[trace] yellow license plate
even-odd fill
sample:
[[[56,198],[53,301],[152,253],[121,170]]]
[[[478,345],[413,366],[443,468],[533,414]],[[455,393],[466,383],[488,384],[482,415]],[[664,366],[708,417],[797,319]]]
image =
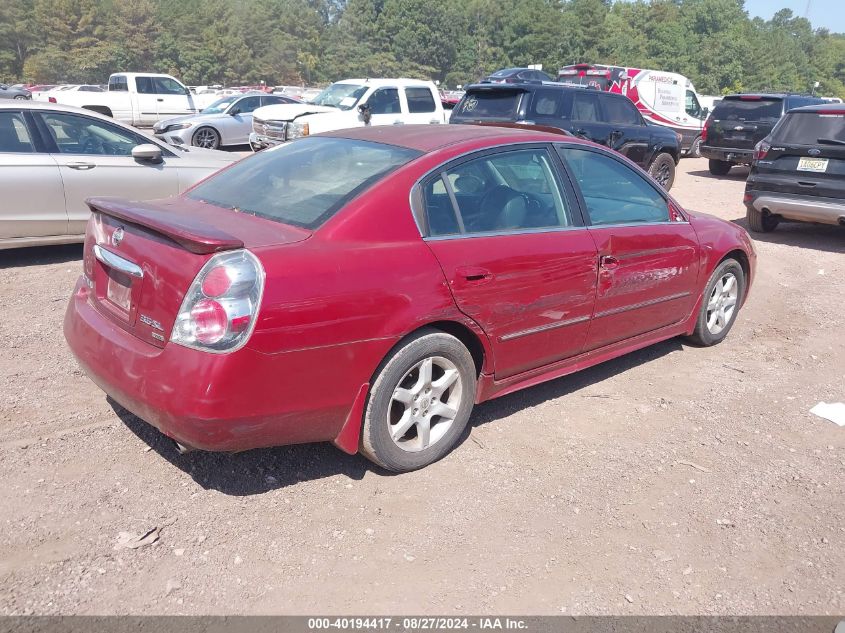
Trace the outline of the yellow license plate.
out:
[[[827,169],[829,160],[825,158],[824,159],[803,157],[798,160],[799,161],[797,169],[803,171],[823,173]]]

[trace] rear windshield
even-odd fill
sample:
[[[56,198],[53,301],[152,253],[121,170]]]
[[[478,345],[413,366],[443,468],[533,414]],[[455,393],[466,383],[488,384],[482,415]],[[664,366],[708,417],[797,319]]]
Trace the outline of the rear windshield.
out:
[[[318,228],[354,197],[395,169],[419,156],[420,152],[396,146],[365,141],[323,137],[325,138],[306,138],[259,153],[206,180],[188,193],[188,197],[224,208],[310,229]]]
[[[798,113],[794,112],[786,115],[774,132],[772,136],[775,142],[787,144],[796,144],[815,145],[821,143],[825,140],[831,140],[845,143],[845,113],[829,113],[807,112]]]
[[[748,100],[724,98],[716,106],[712,115],[715,120],[726,121],[755,121],[776,120],[780,118],[782,113],[782,99],[766,99]]]
[[[523,93],[522,91],[510,90],[480,90],[467,93],[453,111],[452,118],[513,120],[516,116]]]

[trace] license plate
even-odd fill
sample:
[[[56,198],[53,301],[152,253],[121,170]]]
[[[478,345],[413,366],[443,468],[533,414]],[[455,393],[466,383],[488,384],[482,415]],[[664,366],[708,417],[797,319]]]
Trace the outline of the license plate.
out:
[[[107,287],[107,297],[109,301],[126,312],[130,312],[131,300],[131,281],[127,278],[125,284],[120,282],[123,280],[118,279],[117,276],[109,275]]]
[[[823,159],[803,157],[799,159],[799,160],[797,169],[801,171],[816,172],[821,173],[825,172],[828,166],[829,159]]]

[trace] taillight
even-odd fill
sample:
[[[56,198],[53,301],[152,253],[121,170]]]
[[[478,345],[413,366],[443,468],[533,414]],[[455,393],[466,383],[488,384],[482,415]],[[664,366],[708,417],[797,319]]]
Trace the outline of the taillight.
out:
[[[753,158],[754,161],[764,160],[771,148],[771,145],[765,141],[765,139],[757,143],[754,149]]]
[[[216,254],[201,269],[188,291],[182,303],[171,334],[171,342],[198,350],[224,353],[235,351],[245,344],[254,328],[260,306],[264,283],[264,271],[258,259],[246,249]]]
[[[701,133],[701,139],[702,143],[707,142],[708,128],[710,122],[710,118],[709,118],[707,119],[706,119],[703,127]]]
[[[56,104],[57,102],[56,98],[51,96],[52,97],[48,97],[48,102]]]

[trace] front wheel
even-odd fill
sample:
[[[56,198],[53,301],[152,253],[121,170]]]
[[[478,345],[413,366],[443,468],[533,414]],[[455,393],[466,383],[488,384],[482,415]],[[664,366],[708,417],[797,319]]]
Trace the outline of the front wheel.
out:
[[[426,329],[413,336],[383,363],[373,383],[364,416],[360,451],[371,461],[393,472],[406,472],[418,469],[437,461],[452,449],[465,428],[474,404],[477,380],[474,361],[466,347],[455,337],[435,329]]]
[[[220,135],[216,130],[210,127],[201,127],[195,131],[192,137],[192,145],[198,147],[209,149],[218,149],[220,145]]]
[[[714,271],[707,283],[702,298],[701,307],[694,332],[689,338],[693,342],[702,346],[712,346],[722,341],[727,335],[734,323],[745,291],[745,276],[741,265],[735,259],[725,259]]]
[[[710,173],[714,175],[721,176],[727,175],[732,167],[732,163],[725,161],[720,160],[710,159],[708,165]]]
[[[660,153],[655,158],[649,167],[648,171],[649,175],[661,185],[667,191],[671,189],[675,176],[675,162],[672,156],[667,153]]]

